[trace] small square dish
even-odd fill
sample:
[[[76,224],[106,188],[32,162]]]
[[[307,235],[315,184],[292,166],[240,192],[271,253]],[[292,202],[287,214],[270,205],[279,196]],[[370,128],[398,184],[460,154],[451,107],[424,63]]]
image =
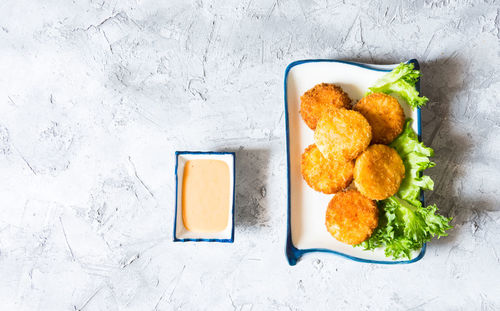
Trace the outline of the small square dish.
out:
[[[306,147],[314,142],[313,136],[314,132],[305,124],[300,115],[300,96],[319,83],[333,83],[339,86],[347,93],[354,103],[363,97],[373,83],[398,65],[374,65],[326,59],[294,61],[285,70],[284,90],[287,150],[287,218],[287,230],[286,255],[290,265],[295,265],[298,259],[306,253],[317,252],[335,254],[355,261],[384,264],[398,264],[416,262],[425,255],[425,243],[422,249],[413,253],[410,260],[393,260],[385,256],[383,248],[372,251],[366,251],[359,247],[353,247],[338,241],[330,235],[325,226],[325,215],[327,206],[333,195],[328,195],[317,192],[310,188],[302,178],[301,169],[301,156]],[[412,124],[413,128],[420,138],[422,133],[421,124],[420,109],[413,110],[402,100],[398,99],[404,111],[406,117],[415,120]],[[420,67],[416,60],[411,60],[416,70]],[[419,92],[419,82],[416,86]],[[421,199],[423,204],[423,195]]]
[[[212,152],[190,151],[176,151],[176,160],[175,175],[176,191],[175,210],[173,232],[174,242],[215,242],[234,243],[234,218],[235,176],[235,152]],[[216,160],[210,162],[216,165],[218,170],[222,170],[222,177],[216,177],[228,182],[221,183],[228,186],[230,188],[218,189],[212,189],[216,181],[208,171],[198,171],[197,176],[203,178],[191,185],[199,184],[201,188],[197,189],[192,186],[185,186],[192,184],[186,182],[187,176],[195,176],[194,163],[204,163],[197,160]],[[217,192],[215,202],[226,202],[220,206],[227,206],[228,210],[223,207],[212,213],[204,205],[208,198],[200,197],[194,206],[199,210],[188,210],[190,205],[188,203],[182,204],[184,199],[188,202],[189,196],[185,197],[188,187],[191,187],[189,194],[196,194],[197,191],[208,191],[207,194]],[[206,217],[209,225],[213,225],[215,218],[210,218],[215,214],[222,215],[222,221],[220,217],[215,222],[219,222],[217,230],[187,230],[190,226],[194,227],[195,222],[199,226],[204,217]],[[198,221],[193,218],[186,223],[187,215],[196,215],[198,211],[208,213],[203,216],[198,216]],[[191,173],[185,174],[189,168]],[[189,199],[192,203],[194,199]]]

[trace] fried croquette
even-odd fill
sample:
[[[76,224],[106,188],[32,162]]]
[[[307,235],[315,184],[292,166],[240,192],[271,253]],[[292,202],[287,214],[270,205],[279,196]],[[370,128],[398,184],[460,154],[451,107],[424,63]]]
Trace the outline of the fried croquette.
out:
[[[332,161],[346,162],[354,159],[367,148],[372,138],[372,133],[371,128],[368,122],[359,112],[340,108],[334,108],[326,111],[322,116],[318,122],[314,135],[315,144],[326,159]]]
[[[324,111],[328,108],[346,108],[350,107],[351,100],[345,92],[338,86],[333,84],[321,83],[306,91],[301,97],[301,102],[300,113],[307,126],[313,130],[315,129],[318,121]]]
[[[301,168],[302,175],[307,184],[314,190],[328,194],[336,193],[346,188],[351,182],[353,178],[354,161],[342,162],[334,161],[330,161],[325,158],[314,144],[307,147],[302,155]]]
[[[378,200],[383,200],[395,194],[398,190],[405,173],[405,168],[402,160],[397,151],[392,148],[385,145],[377,144],[371,146],[360,156],[356,159],[354,171],[354,183],[356,187],[362,194],[371,199]]]
[[[404,112],[397,99],[389,95],[381,93],[373,93],[363,98],[355,105],[353,109],[360,112],[368,121],[372,129],[372,144],[389,144],[402,132],[405,120]]]
[[[341,242],[351,245],[359,244],[369,238],[378,224],[378,210],[375,202],[366,197],[356,190],[349,190],[349,191],[337,193],[331,200],[328,205],[326,213],[326,220],[325,222],[327,229],[334,238]]]

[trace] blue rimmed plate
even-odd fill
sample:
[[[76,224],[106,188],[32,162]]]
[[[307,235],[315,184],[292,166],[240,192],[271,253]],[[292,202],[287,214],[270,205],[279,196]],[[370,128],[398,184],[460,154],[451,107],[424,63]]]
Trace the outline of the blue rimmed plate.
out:
[[[173,232],[174,242],[217,242],[234,243],[234,219],[235,197],[235,152],[213,152],[191,151],[176,151],[175,156],[176,156],[175,179],[176,188],[174,221]],[[223,231],[214,233],[199,233],[190,231],[185,228],[182,217],[182,186],[184,167],[188,160],[207,159],[224,161],[228,165],[230,173],[230,194],[231,200],[230,213],[227,226]]]
[[[300,96],[306,91],[319,83],[334,83],[342,87],[354,102],[361,99],[371,85],[379,78],[398,65],[374,65],[335,60],[315,59],[296,61],[286,67],[284,85],[287,146],[287,173],[288,177],[287,226],[286,256],[290,265],[295,265],[298,259],[306,253],[318,252],[335,254],[355,261],[384,264],[396,264],[411,263],[417,261],[425,255],[425,243],[420,251],[413,252],[411,260],[393,260],[385,256],[383,248],[372,251],[365,251],[361,248],[356,248],[338,241],[328,233],[324,224],[326,208],[332,196],[319,193],[308,187],[302,178],[300,168],[301,154],[307,146],[313,143],[313,131],[308,128],[299,115],[300,105]],[[413,118],[413,129],[421,136],[421,124],[420,109],[412,110],[404,101],[399,100],[407,118]],[[417,70],[419,65],[417,60],[410,60]],[[416,87],[419,91],[419,82]]]

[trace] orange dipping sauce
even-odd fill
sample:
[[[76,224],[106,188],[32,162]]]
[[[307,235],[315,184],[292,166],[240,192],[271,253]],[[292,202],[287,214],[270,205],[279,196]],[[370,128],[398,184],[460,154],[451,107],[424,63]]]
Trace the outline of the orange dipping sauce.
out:
[[[183,174],[182,195],[182,215],[184,226],[189,231],[204,233],[213,233],[223,231],[228,225],[230,209],[230,174],[229,167],[226,162],[220,160],[200,159],[198,160],[189,160],[185,165]]]

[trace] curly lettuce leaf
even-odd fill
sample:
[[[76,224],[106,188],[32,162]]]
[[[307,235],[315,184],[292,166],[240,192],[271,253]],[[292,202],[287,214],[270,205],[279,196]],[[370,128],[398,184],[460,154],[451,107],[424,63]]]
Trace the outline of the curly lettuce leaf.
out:
[[[421,142],[419,142],[418,137],[411,127],[411,119],[408,119],[401,135],[396,138],[390,145],[393,148],[398,152],[402,159],[405,166],[405,177],[402,182],[399,190],[397,194],[399,197],[414,205],[420,206],[421,204],[419,198],[421,190],[433,190],[434,183],[429,176],[422,175],[422,172],[426,169],[435,166],[435,163],[430,161],[429,157],[433,156],[434,152],[432,148],[427,147]]]
[[[424,243],[428,242],[434,237],[447,236],[446,230],[453,228],[450,224],[451,219],[438,214],[436,204],[424,208],[419,200],[420,191],[426,189],[432,190],[433,182],[430,177],[422,175],[423,170],[436,165],[428,159],[433,155],[433,150],[418,141],[418,137],[411,128],[411,119],[408,119],[402,134],[390,144],[400,155],[405,166],[405,177],[397,193],[390,198],[378,202],[379,212],[379,225],[369,239],[358,245],[367,250],[372,250],[379,247],[385,247],[385,255],[394,259],[405,257],[411,259],[412,251],[420,249]]]
[[[379,225],[371,237],[366,241],[360,244],[365,250],[371,250],[380,247],[385,246],[385,255],[394,259],[398,259],[404,256],[411,260],[412,251],[420,249],[424,243],[428,242],[434,237],[447,236],[446,230],[453,228],[449,223],[451,219],[438,214],[436,205],[425,207],[419,206],[415,206],[395,196],[393,196],[385,200],[379,202],[380,214]]]
[[[406,101],[410,107],[415,108],[421,107],[427,103],[428,98],[424,96],[420,96],[415,86],[421,74],[419,70],[414,70],[414,63],[401,63],[394,69],[375,82],[373,86],[369,88],[370,92],[368,93],[375,93],[377,92],[389,94],[396,93]]]

